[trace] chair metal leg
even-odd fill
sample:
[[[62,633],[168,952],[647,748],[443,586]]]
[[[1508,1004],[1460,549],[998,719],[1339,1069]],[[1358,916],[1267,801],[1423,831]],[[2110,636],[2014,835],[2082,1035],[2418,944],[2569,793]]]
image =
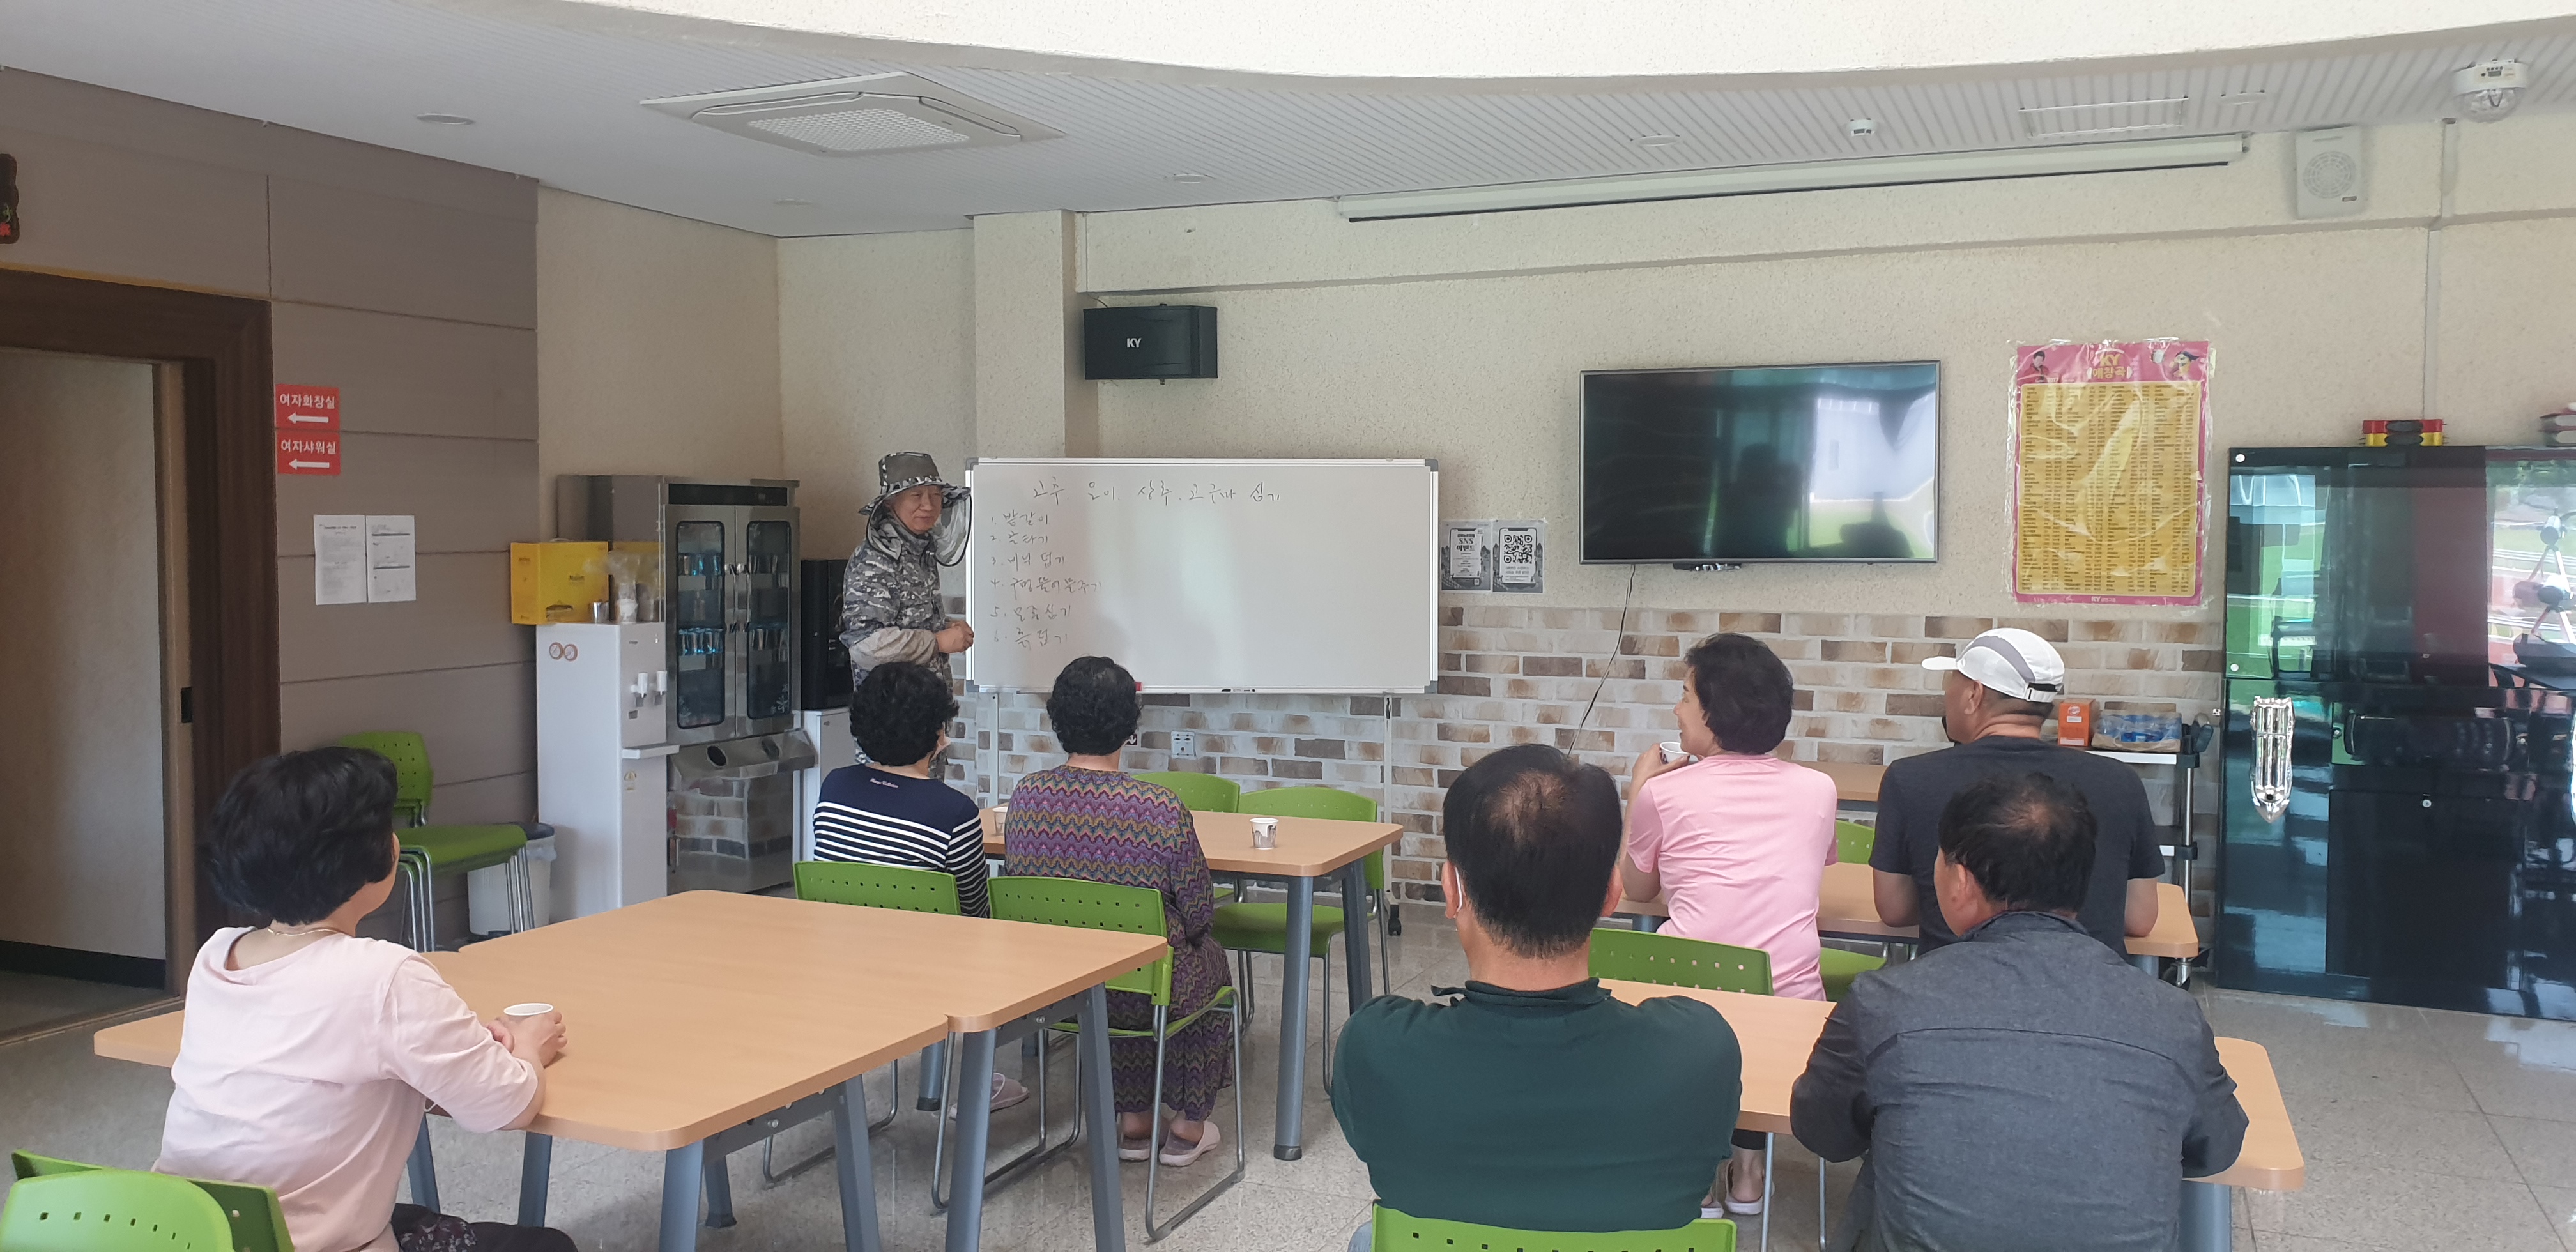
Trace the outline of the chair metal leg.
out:
[[[1043,1102],[1037,1138],[1026,1150],[984,1173],[981,1194],[990,1195],[1073,1146],[1080,1126],[1062,1140],[1050,1144]],[[932,1212],[945,1212],[954,1201],[953,1194],[942,1190],[941,1164],[943,1160],[948,1118],[942,1117],[934,1129],[934,1156],[931,1180]],[[949,1074],[948,1097],[953,1101],[973,1099],[985,1108],[989,1126],[989,1067],[970,1092],[963,1070]],[[1036,1099],[1045,1100],[1043,1069]],[[1041,1019],[1037,1037],[1043,1041],[1047,1028]],[[1039,1063],[1043,1068],[1045,1051],[1041,1045]],[[961,1119],[967,1106],[958,1104]]]
[[[1827,1245],[1827,1164],[1822,1157],[1818,1157],[1818,1239],[1820,1252],[1824,1252]]]
[[[1161,1116],[1168,1034],[1169,1005],[1156,1004],[1153,1009],[1155,1050],[1153,1091],[1146,1111],[1148,1152],[1145,1220],[1148,1243],[1157,1242],[1161,1236],[1154,1219],[1157,1181],[1162,1169],[1160,1157],[1165,1144]]]
[[[1153,1172],[1148,1173],[1147,1243],[1156,1242],[1167,1236],[1202,1208],[1229,1189],[1246,1174],[1248,1151],[1244,1138],[1244,1116],[1242,1071],[1244,1016],[1239,995],[1229,1006],[1230,1024],[1234,1032],[1232,1044],[1235,1071],[1234,1100],[1237,1117],[1236,1148],[1237,1161],[1233,1171],[1182,1208],[1168,1222],[1156,1223],[1153,1205]],[[1163,1036],[1162,1023],[1158,1022],[1157,1107],[1159,1103]],[[1159,1172],[1164,1167],[1157,1157],[1149,1160],[1149,1171]],[[1159,1106],[1153,1112],[1159,1117]]]
[[[1764,1151],[1765,1164],[1760,1252],[1768,1252],[1769,1247],[1768,1240],[1773,1208],[1773,1191],[1775,1175],[1773,1154],[1776,1143],[1777,1134],[1767,1134]]]

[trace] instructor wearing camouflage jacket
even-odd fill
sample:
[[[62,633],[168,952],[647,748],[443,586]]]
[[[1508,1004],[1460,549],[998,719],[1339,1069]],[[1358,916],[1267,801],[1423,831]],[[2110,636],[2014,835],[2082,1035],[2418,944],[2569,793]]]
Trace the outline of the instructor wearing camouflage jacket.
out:
[[[880,494],[866,509],[866,535],[846,566],[841,638],[858,679],[880,664],[897,660],[926,664],[943,679],[950,677],[948,656],[971,647],[975,634],[966,622],[946,616],[938,568],[959,562],[971,524],[969,490],[942,481],[933,457],[919,452],[898,452],[879,460]]]

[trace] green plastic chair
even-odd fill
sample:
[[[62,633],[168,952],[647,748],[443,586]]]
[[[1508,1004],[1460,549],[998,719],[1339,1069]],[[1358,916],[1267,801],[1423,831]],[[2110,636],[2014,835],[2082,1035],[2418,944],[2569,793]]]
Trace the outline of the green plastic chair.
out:
[[[294,1252],[277,1194],[269,1188],[248,1184],[191,1178],[187,1179],[213,1199],[229,1221],[232,1252]],[[101,1171],[103,1167],[17,1150],[11,1157],[15,1178],[23,1180]],[[0,1245],[16,1252],[17,1243],[0,1238]]]
[[[1769,957],[1763,950],[1625,929],[1600,928],[1592,932],[1589,965],[1591,976],[1671,986],[1762,995],[1774,994]]]
[[[187,1178],[145,1172],[93,1169],[24,1179],[15,1184],[0,1215],[0,1247],[10,1252],[234,1252],[232,1228],[222,1207],[206,1190]]]
[[[797,899],[812,901],[948,915],[963,914],[955,876],[947,872],[846,861],[799,861],[792,868]]]
[[[1873,827],[1849,820],[1837,819],[1835,825],[1835,837],[1838,861],[1842,863],[1867,864],[1874,848],[1875,831]]]
[[[1730,1219],[1701,1219],[1676,1230],[1598,1233],[1525,1231],[1470,1223],[1417,1218],[1378,1204],[1372,1215],[1372,1252],[1735,1252],[1738,1230]]]
[[[1313,786],[1274,788],[1244,793],[1235,811],[1246,814],[1371,822],[1378,820],[1378,806],[1369,797],[1333,788]],[[1214,930],[1222,946],[1239,954],[1240,984],[1249,991],[1251,983],[1250,955],[1261,953],[1285,956],[1287,905],[1283,903],[1224,903],[1217,908]],[[1311,957],[1324,963],[1322,988],[1325,1006],[1321,1021],[1326,1045],[1326,1087],[1331,1088],[1331,981],[1330,942],[1347,924],[1344,909],[1320,904],[1312,907]],[[1385,855],[1381,849],[1363,861],[1363,873],[1372,906],[1382,922],[1377,945],[1381,959],[1381,982],[1391,990],[1391,960],[1384,922],[1391,910],[1385,904]]]
[[[374,751],[394,763],[397,785],[395,810],[400,836],[399,864],[409,880],[407,942],[418,952],[438,949],[431,883],[439,873],[465,873],[495,866],[509,866],[512,929],[522,931],[533,928],[535,915],[526,854],[527,831],[516,825],[427,825],[434,778],[424,740],[416,731],[378,731],[352,734],[339,739],[339,746]]]
[[[1187,808],[1195,812],[1234,812],[1242,793],[1240,786],[1232,781],[1212,774],[1171,771],[1135,773],[1133,778],[1161,786],[1173,791]]]
[[[1220,1009],[1229,1016],[1237,1079],[1233,1084],[1236,1119],[1236,1163],[1233,1172],[1175,1213],[1167,1223],[1156,1221],[1156,1188],[1162,1166],[1158,1152],[1147,1160],[1146,1219],[1147,1243],[1159,1241],[1245,1176],[1247,1162],[1243,1102],[1243,1011],[1234,987],[1221,988],[1208,1005],[1177,1020],[1170,1018],[1173,959],[1167,946],[1165,955],[1149,966],[1107,981],[1107,989],[1147,995],[1152,1005],[1155,1025],[1149,1030],[1108,1028],[1110,1038],[1153,1038],[1155,1045],[1155,1086],[1149,1109],[1159,1127],[1164,1068],[1169,1036]],[[998,876],[991,880],[993,916],[1000,920],[1107,930],[1168,938],[1167,920],[1160,891],[1070,878],[1034,876]],[[1078,1032],[1078,1023],[1056,1023],[1049,1028],[1064,1033]],[[1100,1128],[1097,1133],[1116,1134],[1115,1126]]]

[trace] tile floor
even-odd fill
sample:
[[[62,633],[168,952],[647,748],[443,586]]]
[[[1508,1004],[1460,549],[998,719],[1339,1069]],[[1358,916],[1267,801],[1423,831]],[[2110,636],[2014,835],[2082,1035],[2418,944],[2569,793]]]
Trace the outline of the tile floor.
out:
[[[0,1040],[46,1029],[54,1024],[151,1003],[166,997],[164,991],[40,975],[0,971]]]
[[[2204,990],[2201,997],[2218,1033],[2252,1038],[2270,1047],[2309,1161],[2309,1186],[2299,1193],[2245,1195],[2238,1204],[2238,1248],[2321,1252],[2360,1247],[2576,1250],[2576,1025]],[[1319,1083],[1311,1080],[1305,1107],[1306,1155],[1295,1163],[1271,1159],[1278,962],[1264,958],[1246,1068],[1247,1178],[1161,1245],[1175,1252],[1337,1252],[1369,1205],[1367,1174],[1343,1143]],[[85,1030],[0,1047],[0,1144],[129,1167],[150,1163],[169,1086],[162,1072],[90,1056]],[[652,1248],[661,1168],[657,1156],[563,1142],[555,1150],[551,1219],[588,1251]],[[707,1251],[833,1247],[841,1237],[832,1171],[817,1168],[772,1188],[762,1184],[757,1148],[732,1158],[737,1226],[700,1232]],[[997,1251],[1082,1252],[1091,1246],[1086,1172],[1076,1151],[987,1202],[984,1247]],[[891,1252],[935,1252],[945,1227],[926,1202],[932,1116],[909,1109],[913,1070],[905,1063],[905,1110],[874,1147],[882,1226]],[[468,1136],[434,1122],[445,1206],[473,1218],[507,1220],[515,1211],[519,1135]],[[1419,997],[1465,976],[1452,931],[1417,918],[1395,945],[1395,991]],[[1782,1141],[1771,1247],[1790,1252],[1816,1241],[1814,1157]],[[1231,1152],[1166,1176],[1165,1205],[1175,1204],[1230,1169]],[[780,1137],[781,1169],[828,1142],[828,1125],[816,1122]],[[1143,1169],[1123,1170],[1130,1248],[1142,1248]],[[1027,1105],[996,1118],[996,1143],[1029,1133],[1034,1111]],[[1853,1170],[1835,1166],[1828,1190],[1837,1207]],[[1221,1105],[1218,1122],[1232,1132],[1231,1108]]]

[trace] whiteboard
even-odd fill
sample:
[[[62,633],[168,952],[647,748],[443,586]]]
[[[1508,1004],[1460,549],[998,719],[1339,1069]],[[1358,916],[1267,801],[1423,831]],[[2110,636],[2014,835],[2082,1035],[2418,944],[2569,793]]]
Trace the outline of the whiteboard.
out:
[[[1434,461],[1206,459],[990,459],[968,463],[974,523],[967,552],[967,619],[976,631],[975,645],[951,663],[978,689],[1043,691],[1068,661],[1083,655],[1111,656],[1153,691],[1418,692],[1432,689],[1437,679],[1437,465]]]

